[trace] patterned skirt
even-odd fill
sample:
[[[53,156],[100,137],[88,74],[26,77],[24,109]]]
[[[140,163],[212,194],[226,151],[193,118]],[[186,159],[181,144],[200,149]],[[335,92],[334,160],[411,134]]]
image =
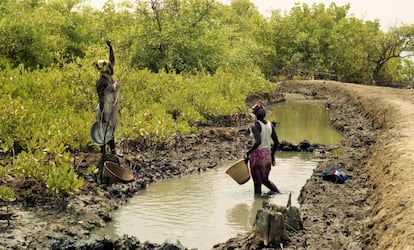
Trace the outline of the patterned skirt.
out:
[[[267,181],[272,166],[272,162],[271,151],[268,149],[257,149],[250,155],[249,160],[251,173],[254,183],[254,184],[258,185],[263,183],[263,181]]]

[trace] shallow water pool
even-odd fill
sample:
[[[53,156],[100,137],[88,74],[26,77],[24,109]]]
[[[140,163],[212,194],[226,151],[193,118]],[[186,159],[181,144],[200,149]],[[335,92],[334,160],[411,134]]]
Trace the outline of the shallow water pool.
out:
[[[271,169],[270,178],[283,194],[255,197],[252,180],[242,185],[238,184],[229,176],[224,171],[235,162],[224,162],[214,169],[209,170],[201,174],[182,177],[153,183],[133,197],[127,205],[114,212],[113,216],[114,220],[105,227],[94,232],[93,237],[106,235],[115,239],[127,234],[135,236],[141,241],[148,241],[161,244],[167,240],[174,243],[178,241],[187,248],[211,249],[213,245],[224,242],[240,233],[246,233],[251,229],[257,211],[265,200],[280,205],[287,205],[289,193],[292,193],[292,206],[299,206],[297,198],[303,185],[310,176],[317,163],[310,153],[282,152],[276,152],[276,166]],[[322,102],[292,99],[290,97],[286,103],[269,110],[267,118],[278,122],[277,132],[280,140],[296,143],[306,139],[313,143],[331,144],[338,143],[342,137],[328,126],[329,112],[325,110]],[[269,191],[266,187],[262,187],[263,192]]]
[[[253,184],[252,179],[242,185],[238,184],[224,172],[232,163],[224,163],[220,166],[198,175],[186,176],[171,180],[166,180],[152,184],[132,198],[129,204],[114,212],[114,220],[104,228],[97,231],[96,235],[107,235],[114,238],[118,238],[125,234],[136,236],[141,241],[147,240],[151,242],[162,243],[168,239],[172,242],[180,241],[183,245],[189,248],[210,249],[214,244],[223,242],[239,233],[245,233],[250,229],[257,211],[261,206],[264,199],[279,205],[287,205],[289,193],[292,192],[292,205],[298,206],[297,199],[301,188],[318,162],[311,159],[311,154],[278,152],[276,160],[276,166],[272,168],[270,178],[280,190],[282,194],[258,197],[253,196]],[[262,192],[268,191],[267,187],[263,187]]]

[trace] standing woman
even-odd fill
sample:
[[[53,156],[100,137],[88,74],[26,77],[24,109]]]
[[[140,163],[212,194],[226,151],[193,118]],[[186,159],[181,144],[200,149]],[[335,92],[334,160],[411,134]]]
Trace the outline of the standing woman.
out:
[[[254,184],[254,191],[255,195],[261,195],[261,185],[263,184],[273,192],[280,193],[274,183],[269,180],[269,175],[272,165],[275,166],[275,153],[279,142],[273,124],[265,119],[266,113],[265,109],[262,104],[257,104],[253,106],[253,113],[256,117],[256,121],[252,128],[252,132],[254,137],[253,144],[246,154],[245,162],[249,161],[251,173]]]
[[[114,132],[117,125],[117,118],[118,108],[117,108],[119,96],[119,86],[113,78],[114,72],[115,58],[111,42],[109,39],[106,43],[109,48],[109,60],[98,60],[95,65],[97,70],[100,72],[100,77],[96,83],[96,89],[99,100],[97,108],[96,116],[96,120],[101,123],[104,132],[108,131],[112,131]],[[106,141],[109,146],[112,154],[115,154],[115,142],[114,137],[112,132],[107,136],[110,136],[109,142],[106,138],[104,143],[101,147],[101,151],[104,155],[106,152]]]

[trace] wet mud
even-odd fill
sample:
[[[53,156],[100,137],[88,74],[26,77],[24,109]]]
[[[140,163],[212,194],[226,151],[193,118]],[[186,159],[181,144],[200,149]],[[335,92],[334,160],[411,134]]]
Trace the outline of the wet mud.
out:
[[[89,240],[92,230],[103,226],[112,219],[112,212],[127,202],[136,192],[157,181],[184,175],[198,174],[216,166],[223,160],[236,160],[242,158],[248,146],[248,138],[244,135],[252,119],[248,114],[231,117],[215,118],[200,126],[200,135],[182,136],[178,135],[165,143],[150,146],[138,141],[124,141],[119,146],[123,154],[119,159],[122,165],[130,168],[135,177],[134,181],[127,183],[106,184],[97,182],[97,176],[89,173],[87,168],[98,163],[102,156],[97,152],[76,152],[74,164],[78,173],[85,179],[85,185],[79,194],[55,200],[47,196],[41,184],[35,182],[25,183],[11,182],[17,191],[17,200],[8,206],[11,220],[9,226],[5,220],[0,220],[0,248],[13,249],[187,249],[176,242],[167,242],[160,244],[139,241],[139,237],[126,236],[116,240],[104,239]],[[331,153],[337,147],[330,148],[323,145],[307,145],[307,149],[323,159],[302,189],[299,200],[304,229],[288,232],[291,241],[276,245],[265,246],[263,241],[250,232],[216,244],[213,249],[326,249],[374,249],[381,244],[381,234],[375,231],[376,225],[372,224],[372,219],[377,203],[372,197],[373,190],[376,186],[369,167],[372,150],[382,130],[382,126],[369,111],[364,110],[364,105],[356,105],[349,92],[337,91],[342,88],[337,83],[315,82],[280,83],[277,93],[253,97],[246,102],[250,107],[256,99],[270,105],[283,101],[284,94],[289,93],[301,94],[310,99],[326,99],[326,107],[331,110],[331,125],[345,136],[340,146],[340,154]],[[337,164],[349,177],[343,185],[325,181],[319,175],[333,163]],[[288,144],[291,150],[303,150],[301,146]],[[6,210],[2,207],[0,214],[4,214]]]

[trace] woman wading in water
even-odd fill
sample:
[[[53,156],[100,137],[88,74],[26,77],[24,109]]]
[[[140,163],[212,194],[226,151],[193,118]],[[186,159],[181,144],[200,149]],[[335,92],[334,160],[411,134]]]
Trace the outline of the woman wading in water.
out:
[[[256,117],[256,121],[251,129],[254,137],[252,146],[246,154],[245,162],[249,161],[251,173],[254,184],[254,191],[255,195],[261,195],[261,185],[263,184],[273,192],[276,193],[280,193],[280,192],[274,183],[269,180],[269,174],[271,170],[271,167],[275,165],[275,153],[279,143],[275,129],[273,124],[265,119],[266,113],[265,109],[262,104],[256,104],[253,108],[253,113]]]

